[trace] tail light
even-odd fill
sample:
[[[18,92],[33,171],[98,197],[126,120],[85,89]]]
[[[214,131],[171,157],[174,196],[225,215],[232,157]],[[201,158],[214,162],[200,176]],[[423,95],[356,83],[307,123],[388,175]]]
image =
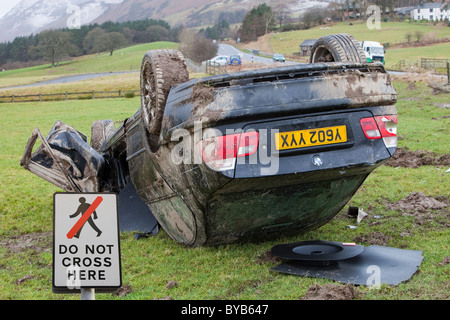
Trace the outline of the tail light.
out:
[[[212,169],[216,171],[222,171],[234,169],[237,157],[242,157],[254,154],[257,150],[259,139],[259,134],[256,131],[241,133],[215,137],[197,142],[197,146],[199,151],[202,156],[203,161]]]
[[[393,147],[397,147],[397,126],[398,120],[396,115],[386,115],[382,116],[379,116],[367,118],[362,118],[360,121],[361,126],[365,135],[369,139],[378,139],[382,138],[387,148]]]

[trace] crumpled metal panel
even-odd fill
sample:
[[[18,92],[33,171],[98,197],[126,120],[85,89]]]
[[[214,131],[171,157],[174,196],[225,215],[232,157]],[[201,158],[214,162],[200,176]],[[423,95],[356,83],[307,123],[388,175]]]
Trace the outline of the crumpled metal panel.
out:
[[[21,165],[26,169],[44,179],[68,192],[100,192],[100,178],[105,165],[105,159],[87,143],[87,137],[75,129],[58,120],[54,125],[46,138],[44,138],[38,128],[34,130],[26,146]],[[33,154],[32,151],[38,137],[43,142]]]

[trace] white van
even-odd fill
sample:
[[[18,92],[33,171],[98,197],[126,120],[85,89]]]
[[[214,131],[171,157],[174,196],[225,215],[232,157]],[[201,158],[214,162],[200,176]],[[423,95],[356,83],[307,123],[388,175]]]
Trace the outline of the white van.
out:
[[[363,49],[366,56],[367,62],[380,61],[384,64],[385,64],[385,50],[383,46],[383,45],[378,42],[372,41],[363,41],[362,44]]]

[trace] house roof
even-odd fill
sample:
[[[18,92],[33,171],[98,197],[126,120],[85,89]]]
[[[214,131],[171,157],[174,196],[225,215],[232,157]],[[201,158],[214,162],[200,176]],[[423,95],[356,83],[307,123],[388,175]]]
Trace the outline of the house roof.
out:
[[[430,3],[425,3],[415,7],[415,9],[426,9],[437,8],[441,8],[441,7],[446,5],[446,3],[438,2],[432,2]]]
[[[301,47],[304,46],[313,46],[317,40],[318,39],[307,39],[303,41],[300,45]]]

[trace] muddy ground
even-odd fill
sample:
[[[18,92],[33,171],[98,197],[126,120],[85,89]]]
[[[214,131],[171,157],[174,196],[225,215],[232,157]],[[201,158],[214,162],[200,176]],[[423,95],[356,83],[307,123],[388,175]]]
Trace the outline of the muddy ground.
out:
[[[408,214],[415,215],[423,213],[431,212],[431,210],[439,210],[444,209],[448,207],[448,200],[444,197],[436,197],[428,196],[420,192],[413,192],[406,197],[388,206],[391,209],[399,211]]]
[[[51,251],[52,245],[52,232],[44,232],[42,233],[33,233],[14,236],[7,238],[0,238],[0,246],[6,248],[8,252],[12,253],[16,253],[20,252],[24,250],[31,249],[37,253],[41,253],[45,251]]]
[[[388,166],[394,167],[417,168],[424,165],[430,165],[446,167],[450,166],[450,154],[439,156],[432,152],[428,151],[419,150],[415,151],[410,150],[407,148],[398,148],[395,154],[388,160],[384,164]]]
[[[343,285],[333,284],[328,284],[320,286],[316,284],[310,287],[307,291],[304,296],[299,299],[302,300],[351,300],[357,297],[357,293],[354,287],[350,284]]]

